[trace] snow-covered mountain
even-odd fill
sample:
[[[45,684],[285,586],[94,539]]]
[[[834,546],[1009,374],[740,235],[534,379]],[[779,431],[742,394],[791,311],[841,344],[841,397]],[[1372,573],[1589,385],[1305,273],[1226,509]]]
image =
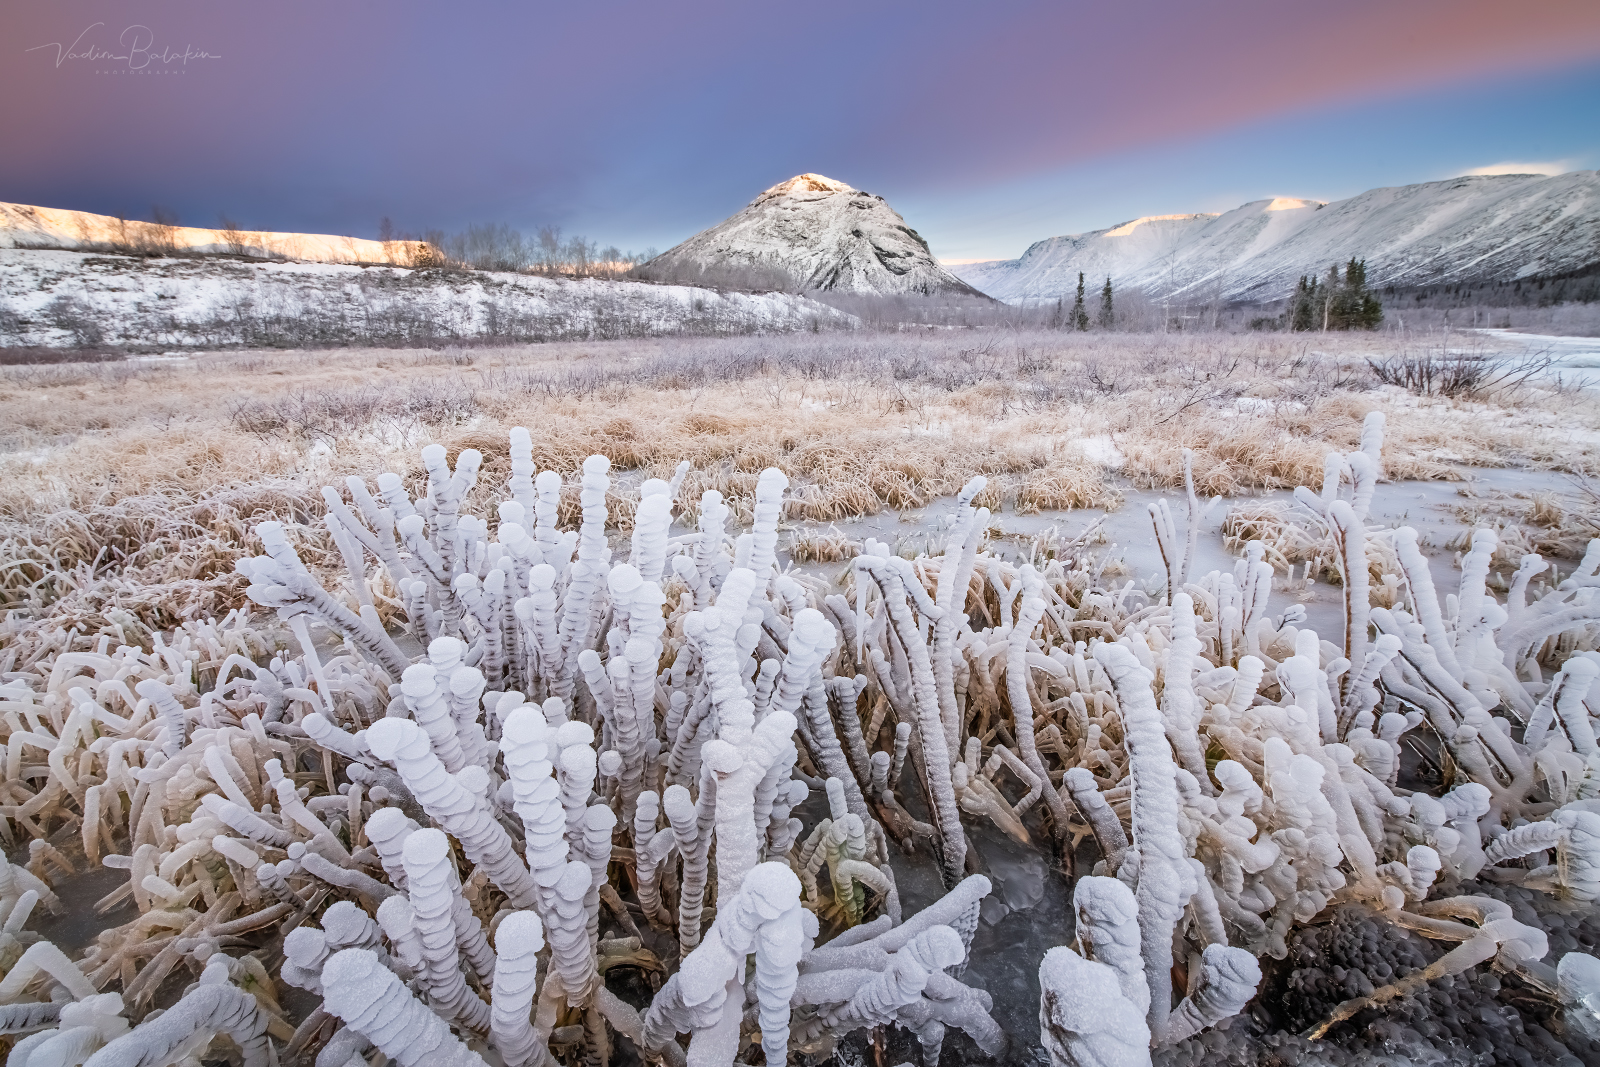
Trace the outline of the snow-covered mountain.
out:
[[[820,175],[806,173],[771,187],[738,213],[649,261],[636,272],[646,279],[673,282],[698,282],[755,288],[792,288],[874,294],[950,294],[982,296],[938,263],[926,243],[882,198]]]
[[[722,293],[702,288],[592,279],[553,279],[512,273],[428,270],[326,263],[256,261],[230,257],[143,257],[0,247],[0,345],[155,348],[243,346],[276,347],[377,344],[403,346],[465,340],[514,342],[654,336],[675,333],[708,334],[775,332],[852,327],[853,317],[804,297],[785,294]]]
[[[1281,198],[1252,202],[1225,213],[1146,217],[1103,230],[1035,242],[1019,259],[953,266],[953,272],[985,293],[1011,303],[1036,303],[1073,295],[1080,270],[1092,291],[1109,275],[1115,288],[1189,299],[1261,302],[1286,298],[1300,275],[1325,272],[1330,265],[1353,257],[1366,259],[1369,285],[1429,285],[1508,279],[1573,271],[1600,262],[1600,171],[1579,171],[1552,177],[1532,175],[1475,176],[1371,191],[1333,203]]]

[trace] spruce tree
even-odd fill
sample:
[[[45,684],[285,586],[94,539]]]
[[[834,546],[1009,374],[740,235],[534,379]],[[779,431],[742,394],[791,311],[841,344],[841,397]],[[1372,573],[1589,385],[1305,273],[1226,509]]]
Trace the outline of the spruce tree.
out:
[[[1367,288],[1365,262],[1352,257],[1346,265],[1345,278],[1346,299],[1343,329],[1374,329],[1381,324],[1383,316],[1381,301]]]
[[[1074,328],[1081,331],[1087,330],[1089,326],[1089,318],[1085,306],[1085,285],[1083,272],[1079,272],[1074,305],[1071,312],[1071,321]]]
[[[1097,326],[1102,329],[1110,329],[1114,323],[1113,293],[1111,280],[1108,275],[1102,290]]]
[[[1307,331],[1313,328],[1316,299],[1316,279],[1302,275],[1299,280],[1287,314],[1289,329],[1293,331]]]

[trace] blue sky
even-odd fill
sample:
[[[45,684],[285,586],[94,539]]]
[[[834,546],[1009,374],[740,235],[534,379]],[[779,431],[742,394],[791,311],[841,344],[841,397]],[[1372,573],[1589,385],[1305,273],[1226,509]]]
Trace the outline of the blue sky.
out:
[[[1346,0],[1338,6],[1289,0],[1125,0],[1119,3],[814,0],[796,5],[517,2],[397,0],[381,5],[300,0],[249,5],[197,0],[56,0],[0,10],[0,199],[144,218],[160,203],[189,225],[214,225],[222,212],[253,228],[374,235],[382,215],[410,232],[500,221],[528,230],[547,222],[621,248],[667,247],[732,213],[767,186],[808,170],[884,195],[946,260],[1015,256],[1037,238],[1110,225],[1140,215],[1226,209],[1268,195],[1338,198],[1376,186],[1436,179],[1503,162],[1600,167],[1600,4],[1590,0]]]

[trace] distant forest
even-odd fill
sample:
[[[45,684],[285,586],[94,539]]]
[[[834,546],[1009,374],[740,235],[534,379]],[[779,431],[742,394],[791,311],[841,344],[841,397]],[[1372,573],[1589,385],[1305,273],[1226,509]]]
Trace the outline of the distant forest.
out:
[[[1393,326],[1466,325],[1526,329],[1546,328],[1559,333],[1592,334],[1600,322],[1589,306],[1600,304],[1600,260],[1576,271],[1499,281],[1489,279],[1434,285],[1388,285],[1377,288],[1365,287],[1365,264],[1352,259],[1341,280],[1334,271],[1324,280],[1304,275],[1288,299],[1261,305],[1241,304],[1229,309],[1231,321],[1244,315],[1251,330],[1370,329]],[[1249,314],[1257,308],[1281,310],[1276,314]],[[1357,267],[1354,280],[1349,268]]]
[[[1571,303],[1600,303],[1600,260],[1583,268],[1559,274],[1534,276],[1512,281],[1482,281],[1441,285],[1387,286],[1380,290],[1384,306],[1401,311],[1413,308],[1449,309],[1471,307],[1535,307],[1542,308]]]

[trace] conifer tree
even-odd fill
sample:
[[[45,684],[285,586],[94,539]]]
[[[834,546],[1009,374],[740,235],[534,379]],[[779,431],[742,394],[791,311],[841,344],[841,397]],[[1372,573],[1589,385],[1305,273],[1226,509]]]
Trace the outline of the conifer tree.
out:
[[[1102,329],[1111,329],[1114,323],[1113,292],[1111,278],[1107,276],[1101,295],[1101,302],[1097,322],[1097,326]]]
[[[1338,265],[1334,264],[1330,268],[1323,290],[1321,303],[1318,310],[1322,332],[1327,332],[1332,321],[1332,309],[1342,298]]]
[[[1089,319],[1085,305],[1085,285],[1083,272],[1079,272],[1075,300],[1071,313],[1071,321],[1074,328],[1081,331],[1087,330],[1089,326]]]
[[[1313,328],[1317,286],[1316,279],[1302,275],[1299,279],[1288,313],[1288,324],[1291,331],[1305,331]]]
[[[1346,265],[1345,274],[1343,315],[1341,329],[1374,329],[1381,324],[1383,316],[1381,301],[1367,289],[1365,262],[1352,257]]]

